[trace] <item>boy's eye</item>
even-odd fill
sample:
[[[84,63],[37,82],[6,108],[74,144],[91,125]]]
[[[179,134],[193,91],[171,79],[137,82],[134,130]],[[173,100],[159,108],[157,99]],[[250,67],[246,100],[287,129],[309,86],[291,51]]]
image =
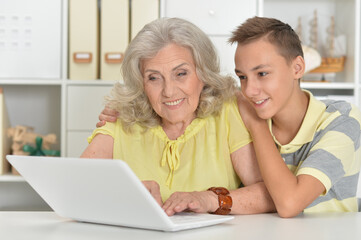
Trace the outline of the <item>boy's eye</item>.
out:
[[[260,77],[261,76],[262,77],[267,75],[269,73],[265,72],[260,72],[258,73]]]
[[[240,75],[238,76],[240,80],[245,80],[246,78],[246,76],[242,75]]]

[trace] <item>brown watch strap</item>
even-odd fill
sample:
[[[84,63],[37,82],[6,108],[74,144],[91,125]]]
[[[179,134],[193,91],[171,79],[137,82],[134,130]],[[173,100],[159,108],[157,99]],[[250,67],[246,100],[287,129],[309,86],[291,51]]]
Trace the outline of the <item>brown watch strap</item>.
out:
[[[207,190],[210,191],[211,191],[218,195],[219,208],[214,212],[211,213],[213,214],[224,215],[228,215],[231,211],[232,203],[232,199],[229,192],[226,188],[220,187],[212,187]]]

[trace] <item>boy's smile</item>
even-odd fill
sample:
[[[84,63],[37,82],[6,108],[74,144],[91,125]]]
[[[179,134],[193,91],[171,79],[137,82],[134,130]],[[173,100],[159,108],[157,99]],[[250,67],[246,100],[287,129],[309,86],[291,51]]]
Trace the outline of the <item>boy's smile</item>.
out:
[[[288,112],[287,109],[292,110],[288,106],[293,106],[291,96],[295,90],[299,89],[298,79],[302,76],[297,70],[296,63],[297,63],[296,59],[288,64],[287,60],[279,53],[278,49],[265,38],[262,38],[246,44],[238,45],[235,56],[235,71],[240,80],[242,92],[255,109],[259,117],[263,119],[273,118],[277,114],[284,112]]]

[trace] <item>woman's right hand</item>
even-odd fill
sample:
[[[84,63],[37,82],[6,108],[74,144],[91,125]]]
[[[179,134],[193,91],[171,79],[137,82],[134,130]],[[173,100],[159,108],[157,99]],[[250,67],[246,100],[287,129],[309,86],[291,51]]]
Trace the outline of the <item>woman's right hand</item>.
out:
[[[151,194],[157,202],[162,208],[163,204],[161,197],[160,188],[159,184],[155,181],[151,180],[147,181],[142,181],[143,184]]]
[[[119,114],[116,110],[111,109],[107,107],[105,107],[102,111],[99,116],[99,121],[96,125],[97,128],[104,126],[106,122],[116,122],[117,118]]]
[[[211,191],[201,191],[199,192],[195,191],[193,192],[175,192],[164,202],[163,208],[167,215],[170,216],[174,215],[176,213],[184,211],[189,211],[199,213],[215,212],[218,207],[218,198],[216,194]]]

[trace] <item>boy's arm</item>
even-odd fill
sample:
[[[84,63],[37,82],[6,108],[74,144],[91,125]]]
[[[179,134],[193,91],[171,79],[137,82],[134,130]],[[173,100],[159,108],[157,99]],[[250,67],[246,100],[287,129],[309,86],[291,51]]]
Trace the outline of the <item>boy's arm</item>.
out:
[[[274,142],[266,121],[259,118],[246,99],[238,96],[239,109],[243,120],[248,129],[251,133],[258,163],[263,179],[276,207],[278,214],[282,217],[292,217],[297,215],[301,212],[319,196],[325,191],[324,185],[317,179],[309,175],[303,175],[295,176],[288,168],[280,154]]]
[[[295,176],[288,168],[280,154],[269,131],[267,124],[266,123],[250,129],[251,134],[253,138],[255,150],[260,169],[262,175],[268,190],[276,206],[277,211],[281,217],[292,217],[297,215],[301,212],[319,196],[325,191],[324,185],[317,179],[309,175],[303,175]]]

